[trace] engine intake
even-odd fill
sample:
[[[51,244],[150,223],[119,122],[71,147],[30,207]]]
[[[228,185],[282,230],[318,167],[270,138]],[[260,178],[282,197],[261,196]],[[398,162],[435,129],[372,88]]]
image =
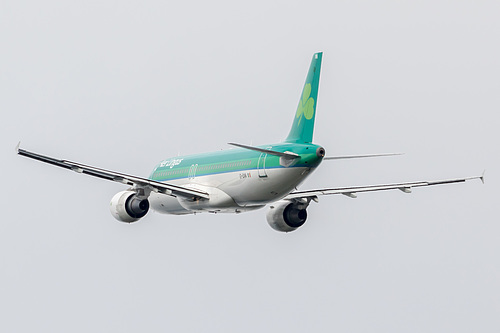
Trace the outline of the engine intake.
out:
[[[135,191],[123,191],[116,194],[112,199],[110,205],[110,210],[112,215],[119,221],[128,223],[135,222],[146,215],[149,210],[149,201],[143,198],[139,198]]]
[[[276,230],[282,232],[288,232],[293,231],[302,226],[306,222],[307,218],[307,211],[306,209],[307,205],[294,203],[287,201],[280,201],[272,205],[266,216],[268,222],[271,227]]]

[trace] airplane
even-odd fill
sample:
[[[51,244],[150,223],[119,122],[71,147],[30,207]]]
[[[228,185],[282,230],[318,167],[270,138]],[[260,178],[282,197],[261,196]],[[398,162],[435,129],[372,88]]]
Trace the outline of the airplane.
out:
[[[307,76],[289,134],[283,142],[256,146],[233,143],[228,143],[236,148],[208,153],[168,158],[157,164],[148,178],[129,175],[75,162],[53,158],[25,150],[17,146],[16,151],[20,155],[80,173],[128,185],[128,189],[117,193],[110,201],[110,211],[118,221],[130,223],[138,221],[146,215],[150,208],[160,213],[179,215],[207,212],[212,213],[239,213],[259,209],[269,205],[266,217],[270,227],[281,232],[291,232],[304,225],[307,219],[307,209],[311,201],[318,202],[318,196],[340,194],[356,199],[357,193],[397,189],[405,193],[411,193],[411,188],[463,182],[479,178],[484,184],[484,172],[481,176],[431,181],[406,182],[387,184],[306,190],[302,192],[296,189],[325,160],[329,160],[386,156],[398,154],[377,154],[346,156],[326,156],[324,147],[313,143],[313,136],[320,75],[323,52],[318,52],[313,55]]]

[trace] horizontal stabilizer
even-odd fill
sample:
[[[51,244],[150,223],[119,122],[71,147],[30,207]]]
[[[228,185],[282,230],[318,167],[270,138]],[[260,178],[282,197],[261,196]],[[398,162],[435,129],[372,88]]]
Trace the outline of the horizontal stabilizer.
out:
[[[383,154],[376,154],[356,155],[336,156],[327,157],[329,156],[323,158],[323,160],[333,160],[346,159],[365,158],[376,157],[391,156],[402,155],[405,153],[385,153]]]
[[[227,143],[230,145],[259,152],[277,156],[284,157],[288,159],[295,159],[299,157],[299,155],[291,152],[279,152],[267,149],[266,149],[250,146],[234,143]]]

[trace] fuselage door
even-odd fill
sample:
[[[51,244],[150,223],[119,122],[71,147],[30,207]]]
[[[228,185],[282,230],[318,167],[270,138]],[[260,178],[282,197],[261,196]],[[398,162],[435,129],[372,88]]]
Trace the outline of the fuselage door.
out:
[[[261,153],[261,154],[258,161],[258,167],[257,165],[258,170],[258,174],[259,178],[264,178],[268,177],[266,170],[266,163],[267,155],[269,155],[265,153]],[[267,147],[267,149],[271,149],[273,147]]]
[[[195,178],[196,172],[198,165],[199,164],[194,164],[192,165],[191,166],[189,170],[188,177],[191,180]]]

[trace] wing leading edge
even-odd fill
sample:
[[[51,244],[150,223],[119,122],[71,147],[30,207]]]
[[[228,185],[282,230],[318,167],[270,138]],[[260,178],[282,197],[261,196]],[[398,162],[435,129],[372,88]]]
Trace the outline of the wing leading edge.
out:
[[[139,189],[144,189],[148,193],[152,191],[169,195],[196,199],[200,198],[205,199],[209,199],[208,193],[202,191],[164,183],[140,177],[133,176],[82,164],[70,161],[57,159],[28,151],[23,149],[20,149],[18,144],[16,150],[19,155],[31,158],[43,162],[71,170],[80,173],[133,186]]]
[[[464,182],[469,180],[480,179],[484,184],[484,171],[481,176],[433,181],[427,181],[411,182],[375,185],[363,186],[347,187],[311,190],[305,191],[299,191],[291,193],[282,199],[288,200],[299,199],[317,199],[318,196],[325,195],[343,194],[352,198],[356,198],[358,193],[367,192],[389,190],[398,189],[405,193],[411,193],[411,189],[414,187],[419,187],[437,185],[456,183]]]

